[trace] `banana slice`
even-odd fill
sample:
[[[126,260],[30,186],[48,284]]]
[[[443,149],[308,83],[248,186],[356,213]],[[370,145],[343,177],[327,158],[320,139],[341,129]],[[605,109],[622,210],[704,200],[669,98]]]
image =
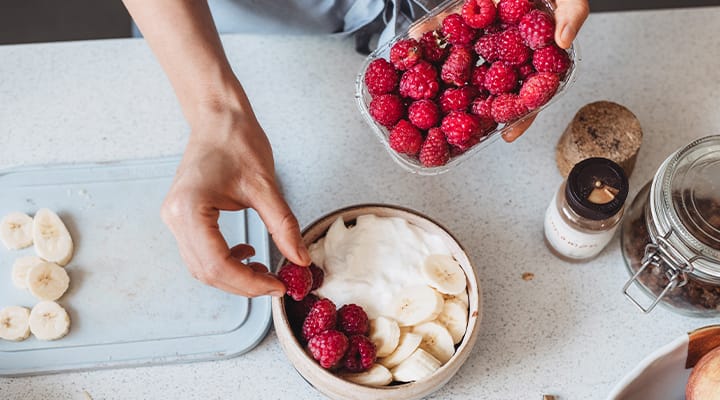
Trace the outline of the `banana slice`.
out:
[[[34,266],[27,271],[26,286],[34,296],[41,300],[53,301],[58,299],[65,293],[69,286],[70,279],[65,269],[54,263],[46,262],[41,264]]]
[[[3,217],[0,223],[0,239],[6,247],[7,249],[12,250],[21,249],[30,246],[33,242],[33,219],[25,213],[19,212],[13,212]]]
[[[45,263],[45,261],[38,257],[34,256],[27,256],[16,259],[16,260],[13,264],[11,275],[13,284],[17,287],[21,289],[27,289],[27,272],[33,267]]]
[[[444,301],[440,293],[427,286],[411,286],[403,289],[397,296],[391,307],[391,312],[400,326],[412,326],[435,319],[442,309]]]
[[[445,294],[449,294],[453,295],[462,292],[466,287],[466,277],[461,265],[451,256],[438,254],[428,255],[421,269],[421,272],[427,283],[432,287]]]
[[[462,302],[465,306],[467,308],[469,304],[469,300],[467,290],[466,290],[464,291],[463,291],[458,294],[453,295],[443,294],[443,297],[446,302],[450,300],[458,300]]]
[[[369,386],[385,386],[391,383],[393,379],[392,373],[384,366],[376,363],[371,368],[366,371],[358,373],[344,373],[340,374],[341,377],[347,380],[357,384]]]
[[[436,320],[446,328],[452,337],[453,344],[456,344],[460,342],[465,334],[467,328],[468,316],[468,306],[458,299],[449,299],[451,300],[446,300],[442,311]]]
[[[392,368],[399,364],[411,355],[419,346],[422,340],[422,336],[417,334],[407,333],[400,336],[399,343],[396,349],[391,354],[386,357],[379,359],[378,362],[388,368]]]
[[[453,340],[452,336],[444,326],[438,322],[432,321],[414,327],[413,332],[422,336],[420,347],[425,350],[443,364],[450,360],[455,351]]]
[[[400,336],[400,329],[396,321],[382,316],[370,321],[370,326],[369,337],[370,339],[376,347],[376,354],[378,358],[390,355],[398,345]]]
[[[407,382],[418,381],[428,377],[434,373],[441,365],[440,361],[427,352],[420,348],[418,348],[414,353],[401,363],[391,370],[394,379],[401,382]]]
[[[73,243],[70,235],[66,227],[58,215],[48,209],[40,209],[35,215],[33,222],[33,237],[36,253],[42,258],[48,261],[64,266],[71,260],[73,253]]]
[[[13,341],[22,341],[30,336],[29,319],[30,311],[26,308],[18,306],[10,306],[0,310],[0,338],[3,339]]]
[[[53,301],[42,301],[34,306],[30,312],[29,321],[30,330],[35,337],[40,340],[55,340],[63,337],[69,332],[70,322],[69,316],[65,309]]]

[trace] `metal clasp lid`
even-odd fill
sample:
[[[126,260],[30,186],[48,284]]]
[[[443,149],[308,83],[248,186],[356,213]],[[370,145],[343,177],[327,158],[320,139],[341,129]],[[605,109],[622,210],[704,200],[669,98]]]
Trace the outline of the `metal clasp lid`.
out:
[[[692,263],[697,257],[688,259],[684,256],[670,243],[669,238],[674,232],[672,228],[664,235],[660,236],[656,236],[657,243],[650,243],[646,245],[644,254],[641,266],[624,286],[623,291],[624,295],[641,310],[645,313],[651,312],[667,293],[676,288],[684,286],[688,282],[687,274],[694,270]],[[655,297],[651,293],[647,293],[653,300],[649,306],[645,307],[634,297],[628,291],[633,284],[638,284],[637,279],[645,270],[649,265],[653,265],[659,268],[664,268],[664,273],[669,281],[659,295]]]

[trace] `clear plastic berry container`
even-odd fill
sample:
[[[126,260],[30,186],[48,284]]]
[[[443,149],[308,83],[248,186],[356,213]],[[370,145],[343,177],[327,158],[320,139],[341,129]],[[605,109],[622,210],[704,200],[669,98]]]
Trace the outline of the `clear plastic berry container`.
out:
[[[465,0],[447,0],[410,25],[406,31],[399,34],[386,43],[380,46],[366,58],[356,79],[356,101],[362,115],[393,160],[404,169],[410,172],[422,175],[437,175],[448,171],[489,146],[505,133],[535,115],[555,102],[572,84],[576,80],[577,65],[580,60],[577,39],[567,51],[570,61],[570,66],[562,79],[554,96],[546,103],[514,121],[499,125],[493,130],[488,133],[476,144],[461,154],[451,157],[445,165],[434,167],[427,167],[421,164],[416,158],[397,152],[391,148],[389,140],[390,130],[373,119],[369,111],[370,103],[372,98],[365,83],[365,74],[371,62],[379,58],[389,59],[390,50],[396,42],[410,38],[419,39],[425,32],[441,28],[443,20],[447,15],[460,12]],[[554,14],[554,5],[548,0],[533,0],[536,8]]]

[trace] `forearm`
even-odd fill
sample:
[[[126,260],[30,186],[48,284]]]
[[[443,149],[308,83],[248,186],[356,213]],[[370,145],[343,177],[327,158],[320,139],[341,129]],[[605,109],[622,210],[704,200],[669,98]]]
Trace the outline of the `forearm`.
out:
[[[198,0],[123,0],[130,13],[142,32],[172,84],[185,115],[191,125],[195,125],[205,112],[222,112],[228,111],[244,113],[251,115],[250,106],[240,84],[232,70],[225,54],[206,1]]]

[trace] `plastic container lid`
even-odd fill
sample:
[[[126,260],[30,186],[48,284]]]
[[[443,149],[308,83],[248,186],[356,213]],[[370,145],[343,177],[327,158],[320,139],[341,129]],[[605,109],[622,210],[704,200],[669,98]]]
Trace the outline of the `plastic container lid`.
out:
[[[576,164],[569,173],[565,190],[565,195],[569,206],[580,216],[594,220],[603,220],[612,217],[621,210],[627,197],[629,188],[628,181],[623,169],[617,163],[605,158],[595,157],[586,159]],[[594,200],[593,193],[599,190],[606,191],[609,201],[600,201]]]

